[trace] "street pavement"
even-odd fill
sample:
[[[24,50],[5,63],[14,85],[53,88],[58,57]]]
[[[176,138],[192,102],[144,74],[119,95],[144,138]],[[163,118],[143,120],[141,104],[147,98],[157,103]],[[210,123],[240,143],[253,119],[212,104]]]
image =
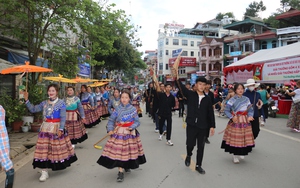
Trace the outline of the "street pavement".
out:
[[[49,171],[50,178],[45,182],[39,182],[39,169],[33,169],[31,164],[32,160],[32,153],[26,155],[18,165],[15,177],[14,187],[19,188],[23,187],[38,188],[42,186],[46,188],[62,187],[66,188],[77,187],[95,188],[99,187],[108,188],[122,187],[157,188],[177,188],[190,187],[213,188],[237,188],[241,187],[246,188],[277,188],[281,187],[290,188],[300,188],[300,170],[299,166],[300,148],[300,133],[295,133],[286,127],[286,123],[287,119],[277,118],[269,118],[265,126],[261,128],[261,132],[256,140],[256,145],[252,152],[239,164],[233,164],[231,155],[223,151],[220,147],[222,139],[222,134],[217,134],[225,129],[228,120],[224,117],[216,117],[217,126],[215,135],[209,138],[212,144],[206,144],[204,157],[202,166],[206,170],[206,174],[202,175],[194,170],[195,160],[196,155],[192,156],[192,162],[191,167],[184,166],[185,150],[185,130],[182,126],[182,119],[178,117],[178,111],[173,117],[173,122],[172,141],[175,146],[167,146],[165,140],[161,141],[158,140],[158,134],[154,132],[155,126],[151,119],[145,116],[141,118],[141,125],[138,129],[141,134],[141,138],[147,161],[147,163],[134,170],[130,174],[125,173],[125,180],[121,183],[116,182],[118,169],[114,169],[110,170],[98,165],[96,162],[100,156],[102,151],[94,148],[93,144],[106,135],[105,127],[108,120],[104,120],[94,128],[88,129],[88,140],[82,143],[77,145],[75,149],[78,159],[71,167],[61,171]],[[105,141],[99,145],[105,146]],[[2,181],[0,185],[5,185]],[[196,153],[196,147],[193,152]]]

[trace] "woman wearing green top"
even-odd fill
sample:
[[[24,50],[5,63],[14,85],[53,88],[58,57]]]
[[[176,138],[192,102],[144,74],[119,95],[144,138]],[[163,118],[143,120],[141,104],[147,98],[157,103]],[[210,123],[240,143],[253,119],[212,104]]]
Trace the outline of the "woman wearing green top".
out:
[[[260,93],[263,104],[262,108],[263,108],[265,118],[265,122],[268,117],[268,91],[266,90],[266,86],[265,84],[261,84],[260,86],[260,90],[258,92]]]

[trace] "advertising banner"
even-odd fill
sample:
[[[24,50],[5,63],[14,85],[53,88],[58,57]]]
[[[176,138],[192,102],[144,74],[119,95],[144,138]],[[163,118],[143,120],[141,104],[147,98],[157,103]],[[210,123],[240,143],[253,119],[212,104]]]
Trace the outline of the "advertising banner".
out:
[[[294,80],[300,79],[300,57],[296,57],[296,58],[287,59],[274,62],[270,63],[265,63],[262,68],[262,70],[263,76],[262,74],[263,80],[264,82],[269,81],[274,81],[279,80],[277,81],[286,80],[291,80],[296,79]]]
[[[181,59],[179,65],[179,66],[190,67],[195,67],[196,65],[196,58],[188,57],[181,57]],[[177,58],[170,58],[169,61],[169,66],[172,67],[176,59]]]
[[[241,83],[246,83],[247,79],[252,78],[253,78],[253,73],[252,69],[251,71],[243,70],[245,71],[238,70],[238,72],[233,71],[233,72],[227,74],[226,78],[226,82],[229,84],[236,82]]]
[[[78,75],[85,77],[90,77],[90,73],[91,69],[89,64],[87,63],[80,63],[78,64],[79,68],[79,72]]]

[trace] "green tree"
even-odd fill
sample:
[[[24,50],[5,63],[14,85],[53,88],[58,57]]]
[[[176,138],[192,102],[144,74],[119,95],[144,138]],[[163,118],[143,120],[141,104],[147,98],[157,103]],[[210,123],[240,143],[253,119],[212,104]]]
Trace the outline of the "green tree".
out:
[[[226,15],[230,18],[235,18],[234,14],[232,13],[234,12],[221,13],[220,11],[216,16],[216,18],[214,19],[221,20],[222,20],[225,15],[226,17]]]
[[[246,12],[244,13],[244,17],[249,16],[254,17],[258,17],[258,13],[262,11],[265,11],[266,10],[266,6],[264,6],[263,1],[260,1],[259,3],[255,1],[251,2],[253,3],[250,3],[248,8],[246,8]]]
[[[285,12],[290,8],[300,9],[300,4],[299,0],[280,0],[280,7],[281,5],[280,9],[283,11],[281,12]]]

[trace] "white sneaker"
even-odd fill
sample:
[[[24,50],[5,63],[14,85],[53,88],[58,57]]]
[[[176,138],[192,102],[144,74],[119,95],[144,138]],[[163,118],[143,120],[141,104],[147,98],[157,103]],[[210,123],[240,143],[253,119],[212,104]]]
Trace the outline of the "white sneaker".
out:
[[[41,177],[40,175],[39,181],[43,182],[47,180],[49,177],[48,172],[44,170],[41,171]]]
[[[171,140],[169,140],[165,143],[168,144],[166,145],[173,146],[173,142],[172,144]]]
[[[86,129],[86,134],[88,134],[88,131]]]
[[[240,159],[244,160],[245,158],[245,156],[240,156],[239,155]]]
[[[160,135],[159,137],[159,141],[162,141],[163,135]]]
[[[75,149],[75,145],[74,144],[72,145],[73,149]]]
[[[155,130],[155,133],[158,133],[159,131],[160,130]]]
[[[233,158],[233,162],[234,164],[238,164],[239,162],[239,161],[238,157],[234,155]]]

